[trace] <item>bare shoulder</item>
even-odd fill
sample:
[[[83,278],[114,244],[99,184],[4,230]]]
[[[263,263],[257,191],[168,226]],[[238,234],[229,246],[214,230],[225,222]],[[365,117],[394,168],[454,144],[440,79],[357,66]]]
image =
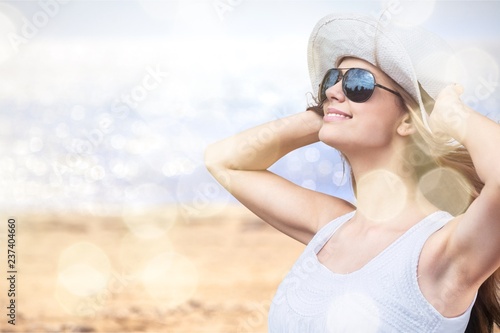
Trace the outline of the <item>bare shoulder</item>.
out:
[[[288,217],[287,222],[288,226],[296,226],[294,234],[289,232],[288,228],[284,228],[283,232],[303,243],[308,244],[309,242],[319,230],[330,222],[339,217],[355,210],[355,207],[347,200],[327,194],[302,188],[295,188],[296,192],[294,194],[294,189],[290,188],[288,194],[292,196],[294,200],[290,200],[286,209]],[[298,196],[302,199],[297,200]]]
[[[354,211],[356,208],[353,204],[346,200],[341,198],[328,195],[324,194],[319,194],[318,197],[319,204],[323,207],[318,215],[318,221],[317,226],[315,232],[319,231],[319,230],[330,222],[338,218],[339,217]]]
[[[346,200],[302,187],[267,170],[261,171],[252,171],[230,170],[226,172],[230,175],[231,183],[231,192],[239,201],[263,220],[278,230],[303,244],[307,244],[312,239],[319,229],[333,219],[353,210],[353,206]]]

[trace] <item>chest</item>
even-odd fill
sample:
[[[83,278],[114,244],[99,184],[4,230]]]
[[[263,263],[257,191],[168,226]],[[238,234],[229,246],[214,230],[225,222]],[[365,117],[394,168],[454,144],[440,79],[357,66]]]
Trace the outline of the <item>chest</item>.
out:
[[[371,230],[363,232],[356,230],[350,230],[346,228],[333,235],[320,250],[317,254],[318,261],[332,272],[340,274],[348,274],[359,270],[386,251],[404,234],[404,231]]]
[[[415,278],[417,291],[428,302],[441,314],[448,317],[454,317],[464,313],[476,295],[473,291],[468,293],[464,292],[462,287],[456,283],[453,278],[454,274],[447,274],[453,276],[449,279],[442,269],[443,245],[448,227],[432,233],[424,233],[425,236],[419,236],[420,233],[414,233],[406,231],[376,230],[364,231],[346,228],[338,230],[323,246],[316,255],[318,262],[331,272],[345,275],[353,273],[374,276],[374,270],[383,270],[393,278],[400,274],[399,270],[403,267],[411,267],[406,274],[406,283],[410,285]],[[383,282],[387,280],[385,274],[379,278]],[[389,284],[395,285],[395,280]],[[395,279],[399,280],[401,276]]]
[[[318,247],[310,246],[299,259],[278,289],[270,315],[272,327],[273,318],[287,318],[286,322],[276,324],[282,329],[275,332],[391,332],[396,326],[400,332],[431,332],[440,319],[438,314],[430,309],[419,293],[413,281],[414,267],[408,255],[403,254],[399,247],[391,244],[392,236],[384,240],[389,243],[388,247],[377,246],[376,236],[357,246],[353,239],[349,242],[344,243],[332,241],[317,252]],[[358,261],[354,262],[335,260],[339,251],[354,252]],[[290,325],[287,330],[283,330],[284,325]],[[375,255],[371,251],[379,251]]]

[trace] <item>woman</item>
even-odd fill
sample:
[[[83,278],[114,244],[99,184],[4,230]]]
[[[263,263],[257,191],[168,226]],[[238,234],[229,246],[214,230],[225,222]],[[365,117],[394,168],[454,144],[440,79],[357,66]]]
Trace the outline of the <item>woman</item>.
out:
[[[330,15],[319,21],[310,37],[308,54],[309,70],[313,87],[318,93],[317,105],[304,112],[250,129],[210,146],[206,152],[206,164],[211,173],[240,201],[257,215],[280,231],[307,245],[305,250],[281,284],[270,308],[269,332],[491,332],[494,324],[500,324],[500,309],[497,292],[500,261],[500,175],[499,126],[463,104],[460,99],[461,88],[443,79],[449,53],[438,38],[418,28],[403,28],[369,18],[352,15]],[[345,200],[302,188],[266,170],[288,152],[319,140],[340,151],[350,166],[356,202],[355,206]],[[453,210],[454,216],[442,209]]]

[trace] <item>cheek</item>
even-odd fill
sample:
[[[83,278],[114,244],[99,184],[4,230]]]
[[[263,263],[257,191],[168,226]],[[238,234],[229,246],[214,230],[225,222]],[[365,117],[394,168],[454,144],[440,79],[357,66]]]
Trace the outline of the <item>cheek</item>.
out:
[[[370,144],[378,146],[386,144],[391,141],[394,136],[395,131],[395,127],[394,123],[388,119],[378,118],[373,117],[372,119],[365,119],[366,121],[362,127],[364,129],[360,132],[360,136],[364,138]]]
[[[380,103],[380,105],[385,105],[385,107],[380,107],[367,110],[363,114],[359,114],[357,126],[360,128],[359,134],[362,136],[368,136],[373,140],[380,144],[392,139],[396,134],[397,127],[401,120],[401,110],[392,101],[390,102]]]

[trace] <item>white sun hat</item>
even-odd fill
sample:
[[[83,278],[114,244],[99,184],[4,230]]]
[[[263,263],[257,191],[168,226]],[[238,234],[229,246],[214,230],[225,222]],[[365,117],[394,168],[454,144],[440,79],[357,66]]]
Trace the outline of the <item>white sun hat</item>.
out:
[[[317,96],[319,86],[327,70],[337,66],[344,57],[356,57],[367,61],[379,68],[408,92],[419,105],[424,123],[429,128],[427,121],[428,114],[433,110],[425,110],[419,86],[434,100],[441,90],[451,83],[449,72],[453,57],[453,53],[451,49],[441,38],[422,28],[417,26],[406,27],[401,25],[397,25],[389,20],[354,14],[332,14],[323,18],[316,24],[310,36],[308,47],[308,64],[313,93]]]

